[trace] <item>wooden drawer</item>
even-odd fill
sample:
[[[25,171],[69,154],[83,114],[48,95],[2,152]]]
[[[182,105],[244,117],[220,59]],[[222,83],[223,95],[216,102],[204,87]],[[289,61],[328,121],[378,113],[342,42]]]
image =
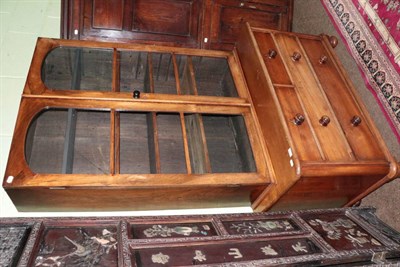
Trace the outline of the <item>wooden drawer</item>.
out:
[[[290,36],[282,34],[275,34],[274,36],[279,50],[291,76],[297,92],[306,112],[305,118],[308,120],[314,131],[316,139],[321,148],[323,158],[329,161],[346,161],[351,159],[347,143],[333,112],[330,105],[323,94],[314,74],[302,52],[302,50],[297,40],[296,36]],[[330,120],[324,127],[320,122],[322,118],[326,118]],[[299,55],[300,59],[294,59],[294,54]]]
[[[280,108],[282,109],[284,116],[285,121],[291,135],[293,139],[293,143],[295,151],[297,151],[299,158],[306,161],[317,161],[322,160],[322,156],[317,141],[315,140],[313,132],[309,120],[306,120],[304,116],[305,112],[304,112],[297,94],[295,88],[291,87],[275,87],[274,88],[280,104]]]
[[[354,97],[349,89],[349,86],[343,76],[338,65],[330,51],[325,47],[321,40],[315,40],[307,38],[298,38],[318,79],[333,109],[343,131],[356,158],[360,160],[381,160],[386,158],[379,146],[376,139],[372,133],[364,114],[358,105]]]
[[[273,130],[263,132],[265,141],[274,170],[275,184],[269,190],[253,198],[253,207],[257,210],[264,210],[272,207],[278,209],[329,207],[351,205],[387,181],[396,177],[397,164],[386,148],[367,112],[358,99],[342,68],[336,58],[327,38],[323,36],[314,36],[269,30],[247,25],[243,30],[237,46],[239,56],[260,124],[270,123]],[[267,103],[269,114],[268,121],[259,107],[262,102]],[[255,76],[259,82],[250,82]]]

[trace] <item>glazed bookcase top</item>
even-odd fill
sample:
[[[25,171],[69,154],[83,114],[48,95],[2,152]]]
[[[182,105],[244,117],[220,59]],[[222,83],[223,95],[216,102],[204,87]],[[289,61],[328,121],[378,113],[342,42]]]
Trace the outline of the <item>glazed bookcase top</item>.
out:
[[[59,190],[51,192],[56,199],[65,193],[81,194],[85,191],[95,189],[104,206],[93,199],[86,199],[93,204],[83,204],[89,211],[94,205],[101,209],[132,209],[125,205],[131,199],[135,208],[159,207],[152,204],[148,207],[141,194],[155,195],[155,203],[169,204],[171,198],[179,199],[180,204],[174,207],[189,207],[196,201],[200,206],[221,205],[210,200],[197,201],[209,193],[214,200],[224,196],[223,205],[237,205],[238,201],[249,202],[249,196],[270,183],[270,171],[267,167],[266,152],[260,137],[252,106],[235,52],[202,50],[161,46],[38,38],[37,44],[23,93],[4,185],[13,192],[23,192],[18,190]],[[66,205],[67,209],[81,208],[82,202],[68,206],[71,201],[71,195],[62,197],[58,200],[38,192],[38,196],[30,203],[22,196],[12,197],[23,210],[27,206],[47,209],[45,205]],[[32,205],[39,197],[49,204],[43,205]],[[219,188],[214,192],[208,191],[207,186]],[[239,196],[243,200],[231,200],[233,195]],[[133,189],[135,194],[121,198]],[[247,189],[236,195],[242,185]],[[103,192],[112,198],[107,200]],[[151,189],[160,190],[156,194]]]

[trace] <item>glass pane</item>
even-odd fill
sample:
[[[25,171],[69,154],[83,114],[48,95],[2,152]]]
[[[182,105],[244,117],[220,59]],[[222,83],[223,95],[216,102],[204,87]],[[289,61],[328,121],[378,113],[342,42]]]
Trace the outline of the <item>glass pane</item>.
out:
[[[111,91],[112,87],[112,68],[113,50],[107,49],[80,48],[64,47],[58,47],[51,51],[47,56],[42,67],[42,79],[47,87],[51,89],[93,90],[100,91]]]
[[[120,51],[120,83],[121,91],[130,92],[137,90],[148,93],[171,94],[177,94],[177,91],[172,54],[166,53],[158,53],[127,51]],[[220,96],[231,97],[238,97],[237,92],[228,63],[226,58],[199,57],[195,56],[175,55],[180,83],[181,94],[192,95]]]
[[[234,97],[238,96],[236,88],[234,84],[231,72],[226,58],[198,57],[192,57],[193,66],[195,75],[196,84],[198,95],[217,96]]]
[[[31,124],[29,128],[26,140],[25,153],[27,161],[33,172],[40,173],[54,173],[58,174],[67,173],[104,174],[109,173],[109,167],[110,117],[109,112],[80,110],[72,109],[50,109],[39,114]]]
[[[25,152],[26,161],[33,172],[38,173],[61,173],[63,162],[63,157],[64,145],[68,114],[68,110],[51,110],[42,111],[30,125],[26,139]]]
[[[186,165],[183,142],[182,131],[181,123],[179,114],[166,114],[158,113],[156,118],[157,120],[158,132],[159,152],[160,150],[161,173],[187,173]]]
[[[121,129],[120,140],[120,163],[121,173],[141,174],[150,173],[186,173],[186,165],[183,144],[182,131],[179,114],[150,113],[128,112],[120,112]]]
[[[110,113],[101,111],[82,111],[78,110],[77,112],[76,133],[74,151],[73,173],[109,174],[110,140]]]
[[[120,91],[125,92],[133,92],[134,90],[138,90],[142,92],[145,86],[144,84],[146,73],[148,52],[128,51],[120,51]]]
[[[171,54],[163,53],[153,53],[130,51],[121,51],[120,62],[121,62],[120,69],[121,73],[120,80],[121,91],[130,92],[137,90],[148,93],[173,94],[177,94],[176,86],[173,63]]]
[[[256,170],[253,156],[245,124],[242,116],[214,115],[202,115],[207,146],[212,173],[255,172]]]
[[[171,94],[177,94],[176,84],[172,59],[172,55],[170,54],[152,53],[153,76],[154,86],[154,93]]]
[[[129,112],[120,112],[120,172],[123,174],[142,174],[151,173],[150,167],[150,160],[149,143],[153,138],[149,138],[149,134],[152,135],[151,128],[148,127],[148,120],[150,120],[151,113]]]

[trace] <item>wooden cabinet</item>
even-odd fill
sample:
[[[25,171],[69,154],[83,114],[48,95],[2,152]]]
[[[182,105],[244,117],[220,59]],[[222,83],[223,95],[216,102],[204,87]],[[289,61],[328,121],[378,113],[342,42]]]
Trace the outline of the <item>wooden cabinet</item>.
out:
[[[328,207],[354,204],[364,196],[387,181],[396,177],[397,164],[388,152],[366,110],[355,94],[354,90],[335,56],[327,36],[312,36],[266,30],[246,25],[238,42],[237,49],[248,85],[249,90],[268,149],[274,171],[275,182],[264,195],[253,202],[253,206],[256,210],[275,209],[288,209],[312,207]]]
[[[182,1],[172,0],[163,1],[159,0],[63,0],[62,38],[72,39],[150,43],[154,43],[175,46],[232,50],[241,24],[248,22],[261,27],[283,30],[290,30],[291,24],[293,0],[253,0],[249,1],[229,0],[186,0]]]
[[[325,266],[396,265],[400,260],[400,234],[381,222],[374,214],[371,208],[321,210],[281,213],[232,214],[193,216],[121,217],[97,218],[12,218],[0,219],[0,248],[2,252],[0,259],[0,266],[90,266],[94,264],[100,266],[136,266],[189,266],[193,265],[212,266],[277,266]]]

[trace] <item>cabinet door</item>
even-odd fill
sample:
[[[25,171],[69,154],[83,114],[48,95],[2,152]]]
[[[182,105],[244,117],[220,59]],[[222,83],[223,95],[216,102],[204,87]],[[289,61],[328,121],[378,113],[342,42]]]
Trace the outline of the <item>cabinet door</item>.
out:
[[[78,33],[79,39],[102,40],[132,42],[156,42],[178,46],[182,46],[197,47],[198,28],[200,22],[201,0],[185,0],[181,1],[173,0],[83,0],[79,1],[75,0],[72,8],[76,14],[73,15],[73,21],[80,20]],[[73,29],[70,29],[70,31],[77,32]]]
[[[259,27],[290,31],[290,24],[292,1],[288,0],[282,1],[265,0],[261,1],[257,0],[253,1],[229,0],[215,0],[209,8],[210,15],[206,18],[204,24],[203,43],[203,47],[214,49],[232,49],[243,23],[248,22],[253,27]]]

